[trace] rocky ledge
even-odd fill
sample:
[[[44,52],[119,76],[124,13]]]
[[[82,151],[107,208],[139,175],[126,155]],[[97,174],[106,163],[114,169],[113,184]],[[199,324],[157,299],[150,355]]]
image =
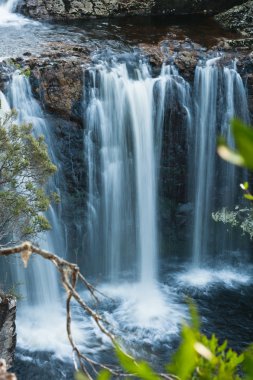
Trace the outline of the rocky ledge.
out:
[[[45,47],[45,54],[33,55],[28,52],[22,56],[12,61],[14,71],[17,65],[30,72],[30,79],[35,96],[42,102],[46,110],[58,117],[76,122],[81,126],[83,119],[83,93],[85,82],[85,71],[87,67],[94,64],[98,60],[93,55],[93,46],[84,46],[72,45],[57,42],[59,43],[47,43]],[[220,64],[225,65],[236,59],[239,72],[247,81],[249,88],[250,105],[253,113],[253,60],[252,45],[245,43],[245,39],[232,40],[223,38],[217,41],[217,45],[209,49],[186,38],[181,40],[175,39],[175,36],[171,35],[166,40],[162,40],[157,44],[141,43],[135,46],[133,50],[137,60],[141,59],[149,62],[152,68],[154,75],[159,74],[162,64],[172,64],[176,66],[180,74],[189,82],[193,81],[196,66],[200,60],[204,61],[220,54],[221,55]],[[9,63],[2,62],[0,65],[0,89],[9,79],[7,67]],[[102,55],[102,59],[110,59],[110,57],[103,57],[104,48],[101,46],[96,46],[96,56]],[[121,56],[119,52],[119,60]]]
[[[25,15],[38,19],[80,19],[90,17],[103,17],[125,15],[139,15],[162,14],[188,14],[207,13],[211,14],[220,12],[228,8],[237,4],[242,4],[244,0],[230,0],[228,5],[228,0],[144,0],[71,0],[21,0],[20,9]]]
[[[12,366],[13,362],[16,344],[16,328],[15,324],[16,314],[16,300],[11,296],[6,296],[0,293],[0,358],[5,359],[8,369]]]

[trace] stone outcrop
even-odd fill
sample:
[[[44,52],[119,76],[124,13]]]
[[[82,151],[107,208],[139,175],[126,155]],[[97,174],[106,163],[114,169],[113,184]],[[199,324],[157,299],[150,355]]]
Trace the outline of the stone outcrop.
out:
[[[81,64],[74,64],[71,62],[61,61],[61,63],[55,62],[44,62],[41,66],[39,65],[31,66],[32,70],[31,81],[34,89],[38,96],[42,101],[44,105],[49,111],[68,119],[76,119],[80,113],[79,108],[81,108],[83,75]]]
[[[21,11],[26,15],[38,19],[78,19],[90,17],[104,17],[122,15],[138,15],[161,14],[188,14],[207,13],[211,14],[220,12],[234,5],[243,3],[243,0],[230,0],[228,5],[228,0],[144,0],[70,0],[23,0],[20,6]]]
[[[232,8],[225,12],[218,14],[215,18],[224,28],[235,31],[239,32],[246,37],[253,37],[253,0],[250,0],[243,4]],[[251,46],[253,46],[252,41],[251,42]]]
[[[43,104],[46,110],[58,117],[66,120],[76,122],[81,126],[83,119],[83,87],[85,83],[85,68],[93,63],[93,58],[92,53],[93,47],[91,43],[88,47],[68,44],[51,42],[46,44],[45,53],[33,56],[29,51],[21,57],[13,60],[14,66],[14,70],[17,64],[21,66],[24,70],[28,69],[31,73],[30,78],[34,94]],[[153,70],[154,75],[159,75],[163,63],[175,65],[180,73],[187,81],[192,82],[194,77],[195,68],[199,61],[211,58],[220,51],[226,53],[220,63],[225,64],[229,63],[234,59],[238,60],[238,68],[243,77],[253,72],[253,60],[251,52],[252,45],[246,44],[244,39],[232,40],[223,38],[217,41],[217,45],[212,48],[208,49],[192,41],[188,38],[177,40],[172,37],[157,44],[141,43],[135,47],[135,54],[141,59],[148,60]],[[5,83],[10,79],[8,63],[3,62],[0,66],[0,88],[4,88]],[[101,46],[96,46],[97,55],[105,50]]]
[[[16,345],[16,329],[15,325],[16,311],[16,301],[13,297],[9,296],[5,296],[0,294],[0,358],[6,359],[7,368],[11,367],[13,362],[15,349]]]
[[[21,7],[23,12],[31,17],[42,19],[65,19],[63,18],[74,19],[83,18],[93,16],[103,16],[122,15],[126,14],[131,15],[136,15],[149,14],[154,4],[154,0],[147,0],[143,1],[137,0],[71,0],[73,1],[65,0],[26,0]]]

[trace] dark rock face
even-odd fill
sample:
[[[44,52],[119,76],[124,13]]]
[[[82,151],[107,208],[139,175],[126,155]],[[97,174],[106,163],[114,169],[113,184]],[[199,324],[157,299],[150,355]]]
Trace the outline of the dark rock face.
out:
[[[237,4],[242,4],[244,0],[230,0],[228,5],[228,0],[144,0],[75,0],[71,1],[67,0],[23,0],[20,6],[21,11],[28,16],[39,19],[79,19],[89,17],[104,17],[122,15],[138,15],[161,14],[185,14],[208,13],[217,13],[229,8]]]
[[[66,119],[76,120],[80,120],[82,116],[81,108],[82,96],[82,80],[83,74],[81,65],[71,61],[51,62],[39,62],[31,64],[32,73],[31,78],[33,89],[38,98],[42,101],[47,110]]]
[[[0,295],[0,358],[6,359],[7,367],[9,368],[12,366],[16,344],[16,329],[15,325],[16,311],[16,300],[9,296]]]
[[[240,32],[247,37],[253,37],[253,1],[251,0],[243,4],[232,8],[225,12],[221,13],[214,18],[220,23],[227,29]],[[252,40],[251,45],[252,47]]]
[[[102,16],[125,15],[123,14],[133,15],[150,14],[151,10],[154,5],[154,0],[147,0],[143,1],[137,0],[75,0],[71,1],[65,0],[24,0],[21,6],[22,12],[31,17],[42,19],[78,19],[93,16]]]

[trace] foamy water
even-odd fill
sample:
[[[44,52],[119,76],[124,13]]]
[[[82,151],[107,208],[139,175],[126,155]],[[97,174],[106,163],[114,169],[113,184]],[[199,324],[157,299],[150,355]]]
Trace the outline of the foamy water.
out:
[[[135,343],[140,344],[140,342],[153,346],[167,344],[179,334],[182,321],[187,317],[187,311],[186,307],[180,304],[172,290],[168,287],[159,285],[130,284],[123,284],[117,287],[110,286],[103,288],[103,291],[111,297],[116,300],[116,306],[110,311],[105,311],[104,315],[109,322],[116,336],[123,337],[124,342],[129,346]]]
[[[68,340],[66,329],[66,310],[58,305],[52,305],[52,308],[32,307],[23,307],[17,318],[17,327],[18,347],[31,351],[41,351],[52,352],[60,359],[72,358],[72,349]],[[84,330],[82,324],[74,321],[72,325],[73,333],[74,338],[77,344],[82,346],[89,338],[88,334]]]
[[[187,317],[187,308],[177,302],[172,290],[167,286],[135,284],[123,284],[119,286],[103,285],[101,289],[109,298],[102,298],[99,307],[100,312],[108,323],[111,330],[118,338],[124,337],[124,341],[129,347],[137,343],[143,342],[149,345],[159,345],[167,344],[171,339],[179,334],[182,321]],[[66,333],[66,313],[64,307],[59,305],[54,305],[50,308],[34,307],[22,307],[17,319],[18,347],[32,352],[39,351],[53,352],[57,358],[66,360],[66,358],[72,359],[72,351]],[[82,312],[76,305],[73,312],[73,335],[77,345],[86,353],[97,355],[100,351],[108,349],[111,344],[108,338],[100,331],[95,322]]]
[[[227,287],[237,287],[243,285],[249,285],[252,281],[252,276],[249,272],[243,271],[238,270],[234,268],[226,268],[221,270],[194,268],[184,272],[178,273],[175,277],[179,286],[188,285],[193,287],[204,288],[208,286],[214,286],[221,285]]]
[[[14,0],[9,0],[4,4],[0,5],[0,27],[7,27],[11,26],[16,28],[21,27],[29,23],[34,23],[34,21],[28,19],[14,12],[17,5],[18,1]]]
[[[204,291],[209,287],[222,286],[232,288],[248,285],[253,282],[250,273],[240,272],[232,268],[217,271],[205,269],[194,269],[175,274],[171,286],[155,283],[145,285],[141,283],[132,284],[126,283],[118,285],[104,285],[99,288],[107,297],[102,297],[98,307],[100,313],[108,323],[108,327],[117,338],[123,339],[123,343],[132,348],[136,345],[143,344],[154,347],[169,347],[171,342],[179,335],[182,322],[188,319],[188,311],[183,298],[177,294],[178,290],[188,287],[194,287]],[[31,352],[38,351],[52,352],[59,359],[72,359],[72,351],[66,333],[66,313],[64,306],[52,305],[52,307],[22,307],[17,319],[18,346]],[[73,335],[77,345],[86,353],[98,356],[100,351],[107,350],[111,345],[110,341],[99,329],[93,320],[80,310],[78,306],[74,304],[73,315]],[[90,296],[86,293],[82,295],[90,303]]]

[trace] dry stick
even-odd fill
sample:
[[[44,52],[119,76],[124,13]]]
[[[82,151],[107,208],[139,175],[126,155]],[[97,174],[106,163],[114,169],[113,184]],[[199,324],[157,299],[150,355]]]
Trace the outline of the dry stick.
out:
[[[9,256],[20,252],[25,267],[27,267],[28,262],[32,253],[35,253],[45,259],[50,261],[55,265],[61,276],[62,283],[67,293],[66,308],[66,326],[68,338],[74,353],[77,355],[81,369],[86,375],[89,380],[94,380],[83,362],[83,361],[89,364],[94,373],[97,373],[96,367],[99,367],[108,370],[112,375],[125,377],[126,376],[135,376],[122,373],[106,365],[97,362],[87,357],[87,356],[80,352],[74,341],[72,334],[71,301],[73,297],[81,307],[95,322],[102,333],[108,337],[114,345],[116,342],[115,337],[107,330],[103,324],[103,318],[88,306],[84,300],[80,296],[76,290],[76,286],[79,279],[88,290],[97,303],[98,299],[95,293],[103,294],[97,291],[85,278],[80,272],[79,267],[75,264],[69,262],[48,251],[40,249],[29,242],[25,242],[20,245],[9,248],[0,248],[0,256]],[[161,377],[168,380],[172,380],[176,378],[165,374],[160,374]],[[134,360],[129,354],[128,357]]]

